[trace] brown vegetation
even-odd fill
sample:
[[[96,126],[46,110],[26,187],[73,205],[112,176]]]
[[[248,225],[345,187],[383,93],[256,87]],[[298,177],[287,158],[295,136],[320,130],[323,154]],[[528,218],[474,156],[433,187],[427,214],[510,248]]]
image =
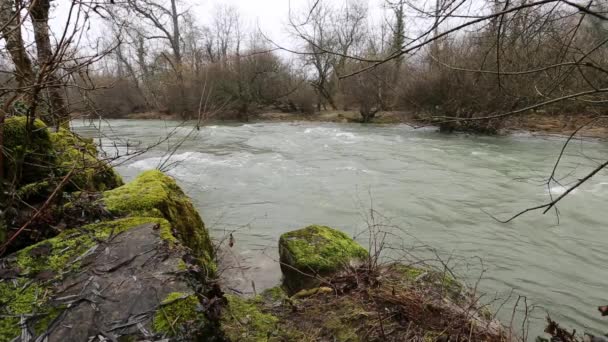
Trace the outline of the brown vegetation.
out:
[[[297,47],[282,47],[258,32],[250,33],[235,8],[221,6],[216,9],[213,21],[207,25],[197,25],[188,12],[174,21],[172,4],[156,0],[147,0],[140,5],[129,1],[114,8],[108,22],[122,42],[112,58],[107,60],[105,68],[91,75],[95,82],[109,87],[94,92],[92,96],[104,117],[124,117],[133,113],[157,112],[195,119],[202,101],[221,117],[246,121],[253,115],[265,112],[282,112],[300,115],[330,110],[358,111],[361,122],[374,122],[377,113],[385,111],[408,111],[423,116],[433,116],[445,131],[459,130],[492,133],[502,129],[506,116],[526,115],[539,108],[559,116],[600,115],[606,112],[605,101],[608,47],[605,8],[593,2],[584,8],[559,0],[530,2],[514,1],[504,3],[492,0],[479,3],[474,15],[464,5],[438,0],[434,6],[417,7],[403,0],[387,2],[384,21],[378,25],[370,19],[365,1],[348,0],[339,5],[317,0],[299,12],[295,10],[289,16],[289,28]],[[279,53],[281,49],[295,54],[296,58],[289,60]],[[412,28],[428,21],[429,25],[422,30]],[[153,49],[159,42],[168,49]],[[183,43],[173,44],[177,38]]]

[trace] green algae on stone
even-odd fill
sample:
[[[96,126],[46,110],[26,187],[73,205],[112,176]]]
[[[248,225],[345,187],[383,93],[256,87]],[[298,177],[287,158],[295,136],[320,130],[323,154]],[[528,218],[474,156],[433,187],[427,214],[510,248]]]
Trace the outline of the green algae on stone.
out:
[[[173,292],[168,295],[161,303],[154,316],[153,325],[155,332],[170,336],[178,336],[186,331],[187,327],[205,325],[206,319],[200,308],[200,304],[198,298],[193,294],[178,292]]]
[[[329,275],[339,271],[352,262],[360,262],[368,258],[368,251],[344,233],[326,226],[313,225],[302,229],[286,233],[281,236],[279,242],[279,250],[281,266],[284,277],[284,284],[292,294],[302,289],[319,286],[319,282],[313,277],[305,275]]]
[[[201,218],[189,199],[178,186],[174,179],[157,170],[151,170],[140,174],[136,179],[125,185],[104,193],[104,202],[109,211],[116,215],[149,216],[163,218],[170,222],[174,232],[174,236],[185,245],[191,248],[193,252],[207,263],[212,262],[214,251],[210,238]],[[168,235],[164,238],[171,239]]]
[[[222,328],[227,338],[231,341],[256,342],[269,341],[273,335],[279,334],[277,326],[279,319],[271,314],[265,313],[260,309],[261,301],[260,297],[247,300],[233,295],[225,295],[228,305],[224,309],[221,320]]]

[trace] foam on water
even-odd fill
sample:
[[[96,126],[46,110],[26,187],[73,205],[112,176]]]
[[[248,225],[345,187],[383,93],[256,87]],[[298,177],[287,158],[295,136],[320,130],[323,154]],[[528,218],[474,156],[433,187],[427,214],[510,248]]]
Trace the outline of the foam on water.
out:
[[[229,156],[223,155],[219,155],[197,152],[183,152],[185,153],[176,154],[170,157],[169,161],[164,164],[181,164],[188,163],[188,167],[199,167],[204,168],[221,167],[236,168],[244,166],[254,156],[250,153],[235,153]],[[143,170],[155,168],[159,166],[159,164],[167,158],[161,157],[149,157],[151,158],[142,159],[129,164],[128,167]]]
[[[570,187],[565,186],[561,185],[552,185],[548,191],[546,192],[549,192],[553,195],[561,195],[565,193]],[[575,194],[577,193],[579,189],[578,188],[573,190],[568,194],[571,195]]]

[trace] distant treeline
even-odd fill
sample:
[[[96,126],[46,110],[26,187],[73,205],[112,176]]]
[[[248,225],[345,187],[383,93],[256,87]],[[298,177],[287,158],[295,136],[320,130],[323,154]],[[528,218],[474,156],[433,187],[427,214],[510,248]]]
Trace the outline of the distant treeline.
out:
[[[96,86],[90,97],[98,113],[106,117],[121,117],[134,112],[159,112],[194,118],[215,115],[243,120],[260,111],[280,111],[312,114],[323,109],[358,110],[363,121],[372,121],[376,112],[384,110],[404,110],[441,117],[470,118],[501,115],[543,104],[545,112],[574,113],[606,112],[604,92],[608,86],[608,25],[599,3],[586,6],[587,11],[557,1],[535,6],[523,0],[510,1],[486,0],[464,16],[444,0],[438,0],[434,7],[416,9],[406,1],[386,1],[383,19],[380,23],[370,19],[367,1],[347,0],[339,5],[332,1],[318,1],[290,14],[288,30],[293,42],[288,51],[270,40],[256,28],[247,28],[237,9],[224,6],[216,7],[209,25],[200,25],[188,10],[175,7],[175,1],[145,0],[125,2],[112,8],[107,24],[113,34],[107,36],[107,46],[117,45],[101,62],[102,66],[88,75]],[[500,125],[500,118],[466,123],[482,129],[494,129]],[[451,33],[460,24],[473,22],[485,16],[483,20]],[[73,106],[72,111],[88,111],[86,107]]]

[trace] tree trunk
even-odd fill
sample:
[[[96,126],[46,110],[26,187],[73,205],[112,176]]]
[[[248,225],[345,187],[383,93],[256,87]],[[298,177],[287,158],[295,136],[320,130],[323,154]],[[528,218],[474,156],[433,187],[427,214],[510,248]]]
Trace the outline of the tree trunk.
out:
[[[6,43],[6,48],[15,66],[15,78],[20,88],[31,85],[34,78],[34,74],[31,61],[28,55],[23,42],[21,31],[21,17],[16,11],[14,0],[0,0],[0,26],[2,29],[2,36]]]
[[[185,86],[185,82],[183,74],[183,59],[181,53],[180,37],[179,20],[179,14],[177,10],[176,0],[171,0],[171,15],[173,28],[173,32],[172,47],[174,54],[178,85],[180,96],[180,109],[182,118],[185,119],[187,118],[187,106]]]
[[[60,93],[61,89],[61,85],[55,74],[56,65],[53,59],[53,55],[49,32],[49,28],[48,24],[50,5],[50,0],[36,0],[33,5],[30,12],[33,21],[34,35],[36,43],[39,67],[44,77],[44,82],[49,84],[45,88],[47,93],[50,106],[49,112],[42,116],[43,121],[57,128],[61,127],[65,128],[69,128],[69,114],[63,98]]]

